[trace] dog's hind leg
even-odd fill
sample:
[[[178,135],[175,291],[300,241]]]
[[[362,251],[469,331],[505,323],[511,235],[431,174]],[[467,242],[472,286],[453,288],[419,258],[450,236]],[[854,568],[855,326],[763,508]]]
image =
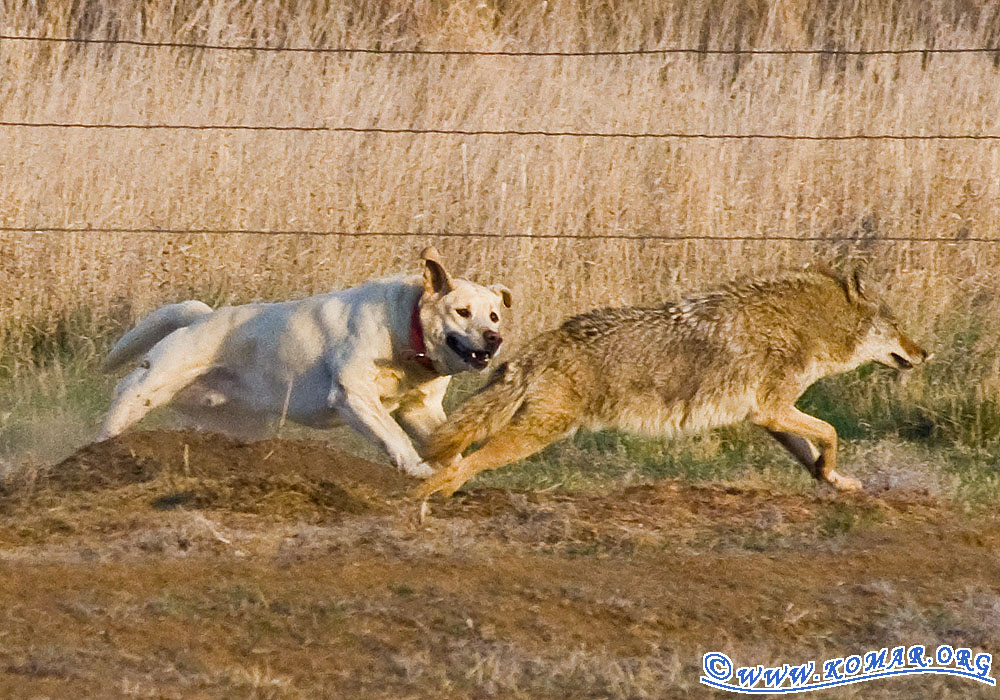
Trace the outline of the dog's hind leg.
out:
[[[199,357],[196,344],[189,338],[190,332],[186,329],[180,329],[161,341],[152,349],[143,363],[120,381],[116,388],[114,398],[101,430],[96,439],[100,441],[116,436],[138,421],[151,411],[170,402],[176,394],[213,368],[211,358]]]

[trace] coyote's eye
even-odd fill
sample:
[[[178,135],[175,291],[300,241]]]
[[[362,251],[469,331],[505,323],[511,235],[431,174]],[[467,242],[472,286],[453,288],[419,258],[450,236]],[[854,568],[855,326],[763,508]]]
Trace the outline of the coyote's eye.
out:
[[[490,315],[490,320],[495,323],[499,322],[499,317],[497,313],[495,312],[491,312]]]
[[[456,313],[463,318],[471,318],[471,312],[469,308],[460,308],[456,309]]]

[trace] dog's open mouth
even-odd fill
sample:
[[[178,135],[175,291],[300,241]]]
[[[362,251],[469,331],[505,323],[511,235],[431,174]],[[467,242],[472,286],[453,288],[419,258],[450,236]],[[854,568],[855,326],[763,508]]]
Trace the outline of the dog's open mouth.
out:
[[[448,347],[460,358],[471,367],[477,370],[481,370],[486,368],[493,354],[486,350],[477,350],[467,347],[457,336],[449,335],[446,340]]]
[[[896,353],[890,353],[890,356],[897,368],[904,370],[908,370],[913,368],[914,364],[910,361],[902,356]]]

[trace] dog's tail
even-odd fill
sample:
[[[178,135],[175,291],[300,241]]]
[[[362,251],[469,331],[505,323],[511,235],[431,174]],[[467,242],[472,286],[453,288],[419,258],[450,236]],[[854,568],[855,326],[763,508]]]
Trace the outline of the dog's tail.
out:
[[[528,367],[515,360],[500,365],[493,373],[488,383],[455,410],[446,422],[433,432],[425,445],[424,456],[429,463],[446,464],[459,455],[474,442],[490,437],[508,425],[525,401],[533,374]]]
[[[200,301],[191,300],[161,307],[147,316],[123,336],[112,349],[103,363],[102,371],[110,372],[143,355],[161,340],[176,330],[190,325],[203,316],[212,312],[212,308]]]

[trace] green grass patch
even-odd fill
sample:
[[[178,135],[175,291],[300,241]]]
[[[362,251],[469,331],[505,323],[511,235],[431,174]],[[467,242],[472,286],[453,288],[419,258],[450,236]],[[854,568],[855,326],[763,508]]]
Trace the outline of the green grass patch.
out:
[[[641,483],[671,478],[696,482],[741,479],[765,480],[798,490],[812,481],[805,471],[762,431],[749,427],[736,427],[672,440],[663,440],[638,436],[618,431],[578,432],[573,438],[550,446],[538,454],[520,462],[481,474],[474,483],[496,487],[526,489],[562,488],[573,489],[603,488],[624,483]]]

